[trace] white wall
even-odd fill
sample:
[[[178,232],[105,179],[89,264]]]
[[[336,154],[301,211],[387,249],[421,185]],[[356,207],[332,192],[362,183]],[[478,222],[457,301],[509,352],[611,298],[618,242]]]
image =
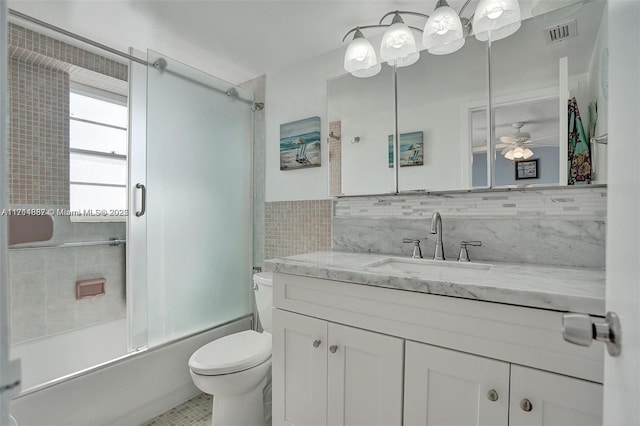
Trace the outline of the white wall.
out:
[[[328,124],[327,119],[327,79],[343,74],[343,49],[338,49],[291,68],[267,75],[265,114],[266,120],[265,198],[267,202],[324,199],[328,199],[328,145],[326,145]],[[321,167],[294,170],[280,171],[279,164],[279,154],[280,124],[310,117],[318,115],[321,119]]]

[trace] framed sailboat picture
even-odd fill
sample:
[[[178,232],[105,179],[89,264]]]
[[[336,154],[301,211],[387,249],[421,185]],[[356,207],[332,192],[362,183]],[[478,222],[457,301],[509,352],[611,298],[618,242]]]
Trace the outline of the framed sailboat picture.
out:
[[[321,164],[321,145],[320,141],[321,135],[321,118],[316,116],[292,122],[286,123],[280,125],[280,170],[289,170],[306,168],[311,167],[319,167]]]

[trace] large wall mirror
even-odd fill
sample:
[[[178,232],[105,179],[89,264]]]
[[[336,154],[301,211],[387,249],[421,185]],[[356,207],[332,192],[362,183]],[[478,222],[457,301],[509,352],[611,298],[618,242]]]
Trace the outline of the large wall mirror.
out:
[[[437,56],[422,52],[420,60],[412,66],[399,68],[397,76],[398,120],[401,165],[398,175],[399,191],[439,191],[481,189],[517,186],[566,185],[571,166],[568,161],[568,132],[577,117],[568,115],[567,99],[575,98],[584,130],[583,144],[590,146],[591,183],[606,183],[606,144],[589,141],[607,134],[607,102],[606,98],[607,38],[606,1],[596,0],[550,11],[525,20],[515,34],[493,43],[490,48],[470,35],[462,49],[450,55]],[[381,73],[373,77],[360,79],[347,74],[328,81],[328,102],[331,196],[394,193],[393,152],[390,148],[394,132],[394,88],[392,67],[384,65]],[[488,132],[489,78],[489,57],[491,61],[493,132]]]

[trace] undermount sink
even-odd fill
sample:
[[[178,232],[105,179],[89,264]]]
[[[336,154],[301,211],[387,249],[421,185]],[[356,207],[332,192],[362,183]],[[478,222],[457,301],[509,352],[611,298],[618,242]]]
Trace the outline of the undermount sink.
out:
[[[417,259],[394,257],[390,257],[366,265],[367,269],[377,272],[398,273],[402,273],[414,275],[441,277],[450,275],[453,277],[462,275],[466,277],[480,277],[489,272],[491,268],[490,264],[467,262],[448,261],[444,260]]]

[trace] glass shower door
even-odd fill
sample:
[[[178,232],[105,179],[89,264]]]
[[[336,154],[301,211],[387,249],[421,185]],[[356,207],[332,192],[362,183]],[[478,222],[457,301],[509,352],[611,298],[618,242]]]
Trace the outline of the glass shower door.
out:
[[[148,51],[147,98],[146,199],[148,342],[153,346],[210,328],[250,314],[252,310],[251,296],[252,264],[252,151],[253,123],[252,112],[253,94],[152,51]]]

